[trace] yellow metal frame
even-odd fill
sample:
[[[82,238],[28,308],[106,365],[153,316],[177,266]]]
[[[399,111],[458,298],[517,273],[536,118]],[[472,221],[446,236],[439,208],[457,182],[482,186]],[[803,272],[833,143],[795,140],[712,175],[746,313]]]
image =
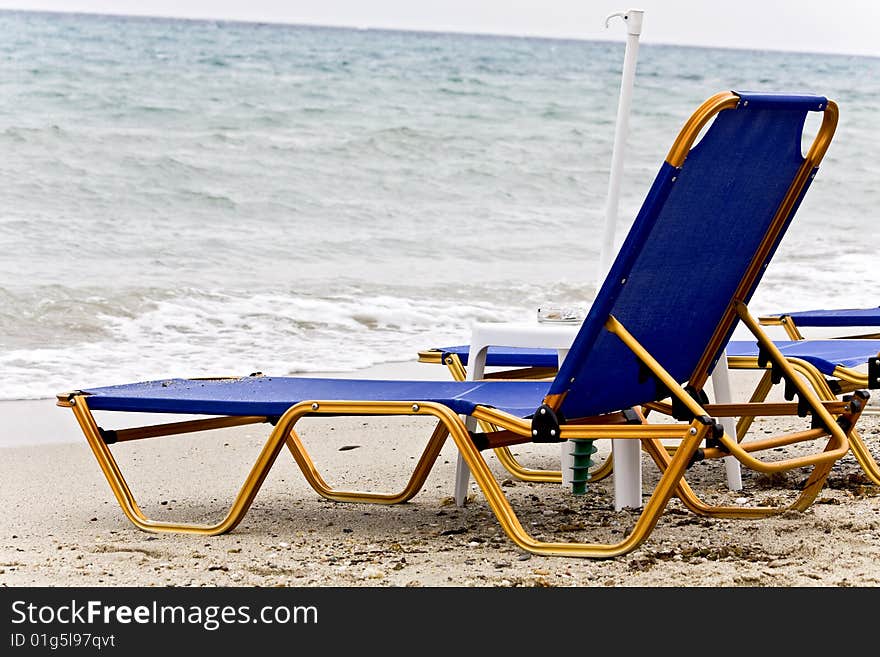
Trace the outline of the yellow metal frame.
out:
[[[837,398],[824,375],[809,362],[799,359],[789,359],[796,372],[808,381],[820,398],[830,400]],[[880,466],[857,431],[850,436],[853,454],[865,474],[873,484],[880,485]],[[830,375],[838,381],[840,391],[836,394],[845,394],[860,388],[870,388],[866,373],[855,369],[837,366]],[[794,318],[787,314],[760,316],[757,321],[763,326],[783,327],[790,340],[797,341],[806,339]],[[755,401],[764,401],[772,388],[771,374],[768,370],[762,376],[752,396]],[[730,357],[728,361],[730,369],[761,369],[756,357]],[[742,441],[754,419],[750,416],[746,415],[741,417],[737,424],[737,438]],[[833,339],[880,339],[880,332],[857,335],[843,335]]]
[[[57,404],[71,408],[123,512],[136,527],[152,532],[179,532],[212,535],[228,532],[240,524],[282,448],[287,446],[308,483],[320,495],[333,501],[384,504],[402,503],[412,498],[422,487],[446,439],[451,435],[502,528],[516,545],[535,554],[600,558],[616,556],[631,551],[646,539],[656,525],[671,496],[677,495],[687,507],[699,514],[716,517],[764,517],[790,508],[805,509],[815,498],[835,461],[848,451],[848,438],[829,411],[803,384],[798,391],[805,395],[812,412],[820,415],[831,432],[818,429],[755,442],[745,447],[725,435],[721,440],[724,449],[702,450],[705,458],[719,458],[732,454],[750,467],[765,472],[777,472],[794,468],[812,467],[812,472],[796,501],[788,507],[754,507],[710,506],[699,499],[683,478],[703,441],[710,436],[713,424],[697,420],[685,423],[604,424],[599,417],[560,426],[560,439],[638,439],[663,473],[629,535],[615,544],[542,542],[526,532],[482,455],[473,442],[461,417],[444,405],[425,401],[391,402],[334,401],[308,400],[294,405],[278,420],[224,518],[213,524],[195,524],[161,521],[149,518],[142,512],[89,408],[87,394],[77,393],[60,397]],[[439,420],[406,486],[399,492],[387,493],[336,490],[324,480],[294,429],[301,417],[322,415],[391,416],[432,416]],[[605,324],[698,419],[709,415],[613,316]],[[261,416],[184,422],[121,431],[117,434],[131,440],[262,421]],[[494,408],[476,406],[473,418],[521,437],[531,436],[531,422]],[[824,447],[815,453],[772,462],[756,459],[751,453],[780,445],[828,438]],[[680,440],[674,454],[667,453],[663,440]],[[782,355],[771,351],[771,358],[790,369]],[[859,412],[843,409],[855,422]]]
[[[814,365],[802,359],[788,358],[789,363],[794,371],[806,381],[821,400],[828,402],[837,400],[837,395],[868,387],[867,374],[845,367],[836,367],[832,376],[840,381],[840,392],[836,393],[832,390],[827,379]],[[866,477],[874,484],[880,485],[880,466],[857,430],[853,430],[849,435],[851,451]],[[759,365],[756,357],[741,357],[729,357],[728,361],[730,369],[748,369],[753,370],[766,369],[753,392],[750,402],[764,402],[773,386],[769,363],[764,369]],[[736,426],[737,440],[742,443],[755,418],[746,411],[740,415]]]
[[[310,486],[325,498],[342,502],[393,504],[408,501],[421,489],[447,437],[451,436],[504,531],[517,546],[535,554],[600,558],[612,557],[632,551],[648,537],[674,494],[693,512],[706,516],[756,518],[808,507],[815,499],[835,462],[849,451],[849,438],[837,421],[840,415],[854,428],[862,409],[855,402],[842,407],[827,405],[802,381],[795,378],[793,383],[821,427],[741,444],[733,437],[723,435],[718,439],[720,447],[699,448],[714,433],[715,421],[613,315],[608,317],[604,328],[617,337],[696,419],[692,421],[651,423],[642,415],[640,424],[609,424],[609,416],[571,420],[560,427],[559,440],[638,439],[661,470],[661,476],[630,532],[617,543],[544,542],[528,534],[471,437],[462,418],[445,405],[427,401],[383,402],[306,400],[292,406],[279,418],[223,519],[210,525],[161,521],[148,518],[140,508],[89,408],[88,395],[78,392],[60,396],[57,404],[71,408],[124,514],[136,526],[147,531],[217,535],[234,529],[246,514],[282,448],[286,445]],[[324,415],[385,416],[432,416],[438,422],[406,486],[400,492],[388,493],[337,490],[326,483],[294,430],[301,417]],[[810,474],[796,499],[791,505],[770,507],[712,506],[700,500],[684,479],[685,471],[698,455],[710,459],[732,455],[748,467],[767,473],[810,467]],[[685,126],[673,146],[668,161],[679,167],[704,125],[717,113],[739,103],[736,94],[722,93],[703,104]],[[837,119],[836,105],[829,101],[822,126],[805,162],[776,216],[776,224],[784,220],[831,139]],[[116,432],[116,441],[183,433],[265,420],[261,416],[175,423]],[[528,441],[531,437],[531,422],[490,407],[476,406],[470,415],[490,431],[500,427],[504,434]],[[737,312],[784,375],[793,377],[795,371],[751,317],[737,293],[716,332],[717,336]],[[767,461],[752,455],[783,444],[817,442],[819,449],[813,453]],[[759,250],[739,290],[747,289],[772,244],[769,237]],[[556,409],[562,403],[564,394],[545,397],[545,403]],[[703,384],[707,367],[698,366],[695,375],[697,387]],[[674,453],[667,451],[663,440],[678,440]],[[755,415],[761,415],[761,404],[755,404]],[[711,343],[705,353],[714,352]]]

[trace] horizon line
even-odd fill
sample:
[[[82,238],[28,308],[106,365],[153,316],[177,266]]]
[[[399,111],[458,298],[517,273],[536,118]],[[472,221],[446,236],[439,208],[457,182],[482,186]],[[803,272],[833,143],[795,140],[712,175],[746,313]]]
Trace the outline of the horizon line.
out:
[[[7,7],[0,9],[1,13],[44,14],[52,14],[72,16],[91,16],[112,18],[200,22],[216,22],[246,25],[263,25],[363,31],[381,31],[407,33],[542,40],[591,43],[590,42],[625,44],[625,40],[610,38],[516,33],[446,29],[430,29],[410,27],[369,26],[350,24],[335,24],[300,22],[277,19],[256,19],[225,17],[191,16],[177,16],[173,15],[117,13],[104,11],[40,9]],[[695,43],[680,43],[640,39],[640,46],[653,46],[752,52],[768,52],[786,54],[826,55],[844,57],[880,58],[880,53],[840,52],[813,50],[795,50],[783,48],[748,46],[723,46]]]

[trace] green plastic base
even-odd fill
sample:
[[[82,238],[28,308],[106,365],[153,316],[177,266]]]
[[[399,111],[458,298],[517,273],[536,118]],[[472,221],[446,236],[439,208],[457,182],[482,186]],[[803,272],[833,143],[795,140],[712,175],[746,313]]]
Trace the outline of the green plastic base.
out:
[[[575,495],[582,495],[586,493],[587,489],[587,484],[590,478],[590,469],[593,465],[591,458],[592,454],[596,453],[597,449],[594,444],[594,440],[574,440],[572,447],[573,464],[572,467],[572,493]]]

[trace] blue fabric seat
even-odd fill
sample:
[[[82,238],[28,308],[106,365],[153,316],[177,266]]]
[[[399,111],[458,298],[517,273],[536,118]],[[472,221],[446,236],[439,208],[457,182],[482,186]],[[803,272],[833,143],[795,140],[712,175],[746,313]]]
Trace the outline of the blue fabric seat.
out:
[[[880,326],[880,307],[874,308],[834,309],[822,309],[782,313],[778,317],[790,317],[800,326],[823,327],[846,327],[869,326]]]
[[[501,347],[493,346],[488,348],[486,358],[486,366],[493,367],[543,367],[556,368],[558,364],[558,355],[555,349],[511,347]],[[433,350],[440,353],[441,360],[450,354],[458,357],[462,365],[468,365],[469,359],[469,345],[457,345],[437,348]]]
[[[880,340],[872,340],[860,339],[856,340],[813,339],[809,340],[774,341],[781,353],[788,358],[796,358],[810,363],[824,375],[833,376],[837,368],[855,368],[867,366],[869,359],[876,358],[880,352]],[[758,357],[758,344],[751,341],[732,341],[728,344],[727,353],[728,357],[737,356]]]
[[[531,414],[540,406],[549,386],[547,382],[525,381],[443,382],[348,379],[333,379],[253,376],[233,379],[171,379],[84,390],[92,410],[125,411],[238,416],[261,415],[277,417],[297,403],[314,400],[335,401],[392,401],[433,402],[445,405],[457,413],[469,415],[479,403],[522,417]]]

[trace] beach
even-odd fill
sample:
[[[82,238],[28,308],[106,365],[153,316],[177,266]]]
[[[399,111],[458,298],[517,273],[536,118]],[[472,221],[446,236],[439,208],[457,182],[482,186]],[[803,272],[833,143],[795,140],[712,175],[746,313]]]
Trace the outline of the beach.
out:
[[[69,409],[55,407],[55,393],[140,381],[245,375],[450,379],[444,368],[416,362],[420,349],[467,343],[474,323],[534,320],[538,307],[589,307],[595,298],[623,53],[623,42],[0,11],[0,31],[17,37],[0,43],[0,74],[9,81],[0,109],[4,181],[0,195],[0,365],[5,385],[0,397],[0,587],[198,587],[874,587],[880,585],[880,487],[870,484],[851,455],[840,460],[812,507],[754,521],[698,518],[674,498],[645,542],[627,555],[605,560],[533,556],[507,538],[475,484],[464,508],[451,498],[457,454],[448,440],[422,490],[408,503],[390,507],[326,502],[309,487],[289,453],[283,450],[241,525],[217,537],[140,532],[124,517]],[[876,222],[880,91],[856,81],[880,77],[878,57],[664,45],[644,46],[636,80],[614,247],[619,249],[653,184],[670,175],[669,148],[690,113],[719,91],[794,93],[836,101],[841,119],[826,158],[748,301],[753,315],[875,305],[880,224]],[[267,423],[115,444],[111,448],[144,513],[156,519],[207,523],[221,520],[272,428]],[[296,428],[326,481],[342,489],[397,491],[404,486],[433,428],[426,418],[306,417]],[[586,495],[575,496],[557,484],[516,481],[491,454],[487,461],[528,531],[542,540],[616,543],[629,533],[639,511],[614,511],[613,478],[590,482]],[[782,506],[794,498],[807,472],[770,476],[744,471],[744,489],[729,491],[722,462],[694,463],[686,479],[709,504]],[[662,260],[710,269],[743,234],[683,232],[682,257]],[[527,445],[512,450],[528,468],[558,469],[558,446]],[[879,459],[880,418],[876,398],[857,426]],[[809,420],[776,418],[755,423],[753,437],[809,428]],[[96,420],[108,430],[156,419],[104,412]],[[756,376],[739,372],[733,376],[734,400],[748,400]],[[659,478],[656,467],[642,454],[645,501]],[[808,144],[821,119],[812,112],[800,139]],[[687,312],[695,326],[703,303],[693,301]],[[800,451],[780,446],[776,457]]]
[[[230,533],[215,537],[146,533],[132,526],[121,512],[69,410],[55,407],[50,400],[28,403],[15,415],[4,402],[4,418],[22,418],[24,423],[10,422],[10,430],[22,431],[27,417],[42,418],[60,443],[34,433],[34,446],[3,448],[0,529],[0,586],[86,586],[495,587],[876,587],[880,583],[880,487],[869,484],[851,455],[838,461],[824,489],[809,509],[757,520],[700,519],[673,499],[653,532],[636,551],[609,560],[533,556],[517,548],[503,532],[474,483],[467,506],[458,509],[451,498],[456,452],[448,440],[422,491],[409,503],[392,507],[328,502],[311,491],[288,452],[282,452],[244,521]],[[267,436],[268,424],[115,444],[113,452],[145,513],[158,519],[204,522],[221,518]],[[402,487],[433,426],[423,418],[326,418],[301,421],[299,434],[326,480],[349,489],[396,490]],[[517,482],[491,457],[487,459],[526,528],[546,540],[619,540],[635,521],[636,510],[613,511],[612,478],[590,483],[587,495],[575,497],[556,484]],[[775,504],[794,497],[802,471],[771,477],[743,470],[744,490],[729,491],[721,462],[701,462],[691,467],[686,480],[709,501],[742,504]],[[513,449],[525,465],[557,468],[558,447],[532,445]],[[880,417],[874,400],[860,422],[861,433],[875,453],[880,436]],[[440,377],[446,373],[429,365],[401,364],[398,373]],[[762,420],[753,431],[765,433],[791,429],[795,420]],[[644,490],[649,494],[658,472],[643,454]],[[736,394],[742,394],[754,379],[749,372],[732,374]],[[375,369],[353,374],[375,377]]]

